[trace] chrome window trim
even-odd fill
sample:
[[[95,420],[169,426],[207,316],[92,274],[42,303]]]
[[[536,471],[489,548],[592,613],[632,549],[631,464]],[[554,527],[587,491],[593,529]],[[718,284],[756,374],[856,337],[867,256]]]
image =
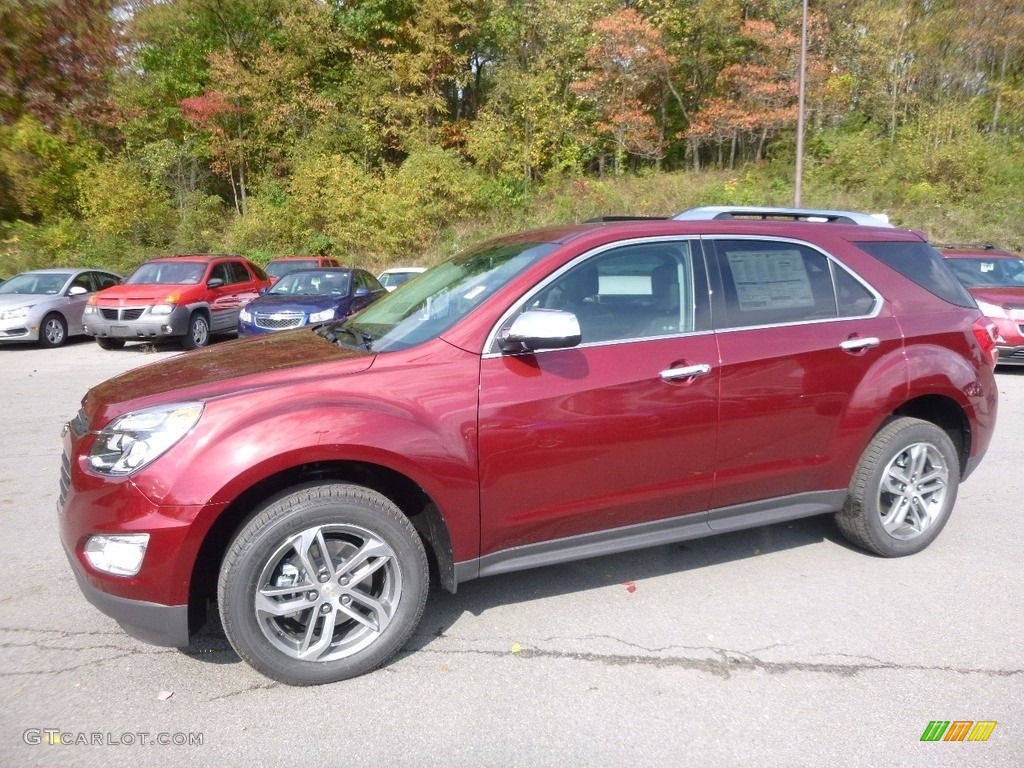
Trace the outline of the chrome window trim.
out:
[[[819,253],[829,261],[831,268],[843,270],[852,277],[874,297],[873,310],[867,314],[842,317],[809,319],[757,325],[746,325],[724,328],[715,328],[715,332],[720,333],[768,328],[787,327],[823,323],[830,323],[855,320],[874,319],[880,314],[885,298],[873,286],[840,260],[815,244],[799,239],[774,236],[716,234],[699,236],[702,241],[743,240],[766,242],[776,242],[801,245]],[[715,248],[713,257],[717,259],[718,250]],[[835,289],[835,283],[833,278],[833,289]]]
[[[688,234],[686,235],[663,235],[625,239],[599,246],[583,253],[561,267],[531,289],[502,314],[487,336],[482,355],[483,359],[497,358],[527,354],[536,355],[564,351],[559,349],[541,350],[525,353],[506,353],[497,348],[497,338],[500,330],[511,317],[523,311],[524,305],[558,279],[581,263],[608,251],[622,247],[671,242],[699,242],[702,238],[698,235]],[[714,332],[712,330],[670,333],[656,336],[648,336],[589,342],[583,342],[572,348],[576,349],[641,342],[674,337],[707,335]],[[690,266],[691,295],[695,294],[693,282],[695,270]],[[691,260],[694,250],[690,248]]]

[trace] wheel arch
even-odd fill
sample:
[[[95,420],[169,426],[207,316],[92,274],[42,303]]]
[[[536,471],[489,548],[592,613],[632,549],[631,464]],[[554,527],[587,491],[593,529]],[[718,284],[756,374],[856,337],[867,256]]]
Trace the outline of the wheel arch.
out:
[[[218,574],[227,549],[234,536],[253,516],[257,510],[273,499],[298,487],[319,482],[342,482],[362,486],[378,492],[390,500],[407,516],[421,536],[429,557],[435,565],[441,585],[454,594],[456,586],[452,548],[447,524],[436,503],[420,485],[401,473],[380,465],[362,461],[322,461],[298,465],[264,478],[242,492],[220,513],[205,535],[192,568],[189,586],[189,627],[192,634],[206,622],[207,601],[216,596]]]
[[[902,404],[879,428],[879,432],[887,424],[899,417],[912,417],[935,424],[948,435],[956,449],[961,479],[966,475],[973,438],[971,423],[962,405],[952,398],[944,395],[931,394],[917,397]]]

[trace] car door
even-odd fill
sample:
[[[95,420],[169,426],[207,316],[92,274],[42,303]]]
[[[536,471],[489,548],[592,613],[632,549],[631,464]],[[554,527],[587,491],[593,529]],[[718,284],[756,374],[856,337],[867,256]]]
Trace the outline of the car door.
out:
[[[540,546],[539,562],[560,560],[557,553],[573,546],[591,546],[601,538],[600,552],[670,539],[686,538],[678,532],[689,525],[706,532],[705,514],[711,497],[717,429],[718,388],[717,347],[709,326],[707,283],[698,241],[670,238],[635,243],[586,255],[528,296],[500,324],[506,329],[523,310],[558,309],[572,311],[579,319],[583,339],[577,347],[518,354],[501,354],[493,344],[482,360],[479,419],[482,543],[482,574],[503,571],[501,563],[534,551],[529,545],[554,539],[558,541]]]
[[[83,334],[82,323],[82,315],[88,299],[97,289],[96,277],[98,273],[87,271],[79,274],[73,279],[64,292],[65,298],[61,310],[67,324],[67,332],[69,336],[79,335]]]
[[[715,291],[714,320],[721,358],[721,404],[715,487],[709,521],[713,529],[730,530],[751,514],[773,514],[771,508],[815,503],[825,508],[843,497],[853,463],[863,447],[856,442],[861,432],[847,428],[862,414],[876,414],[904,379],[901,330],[877,292],[824,252],[800,242],[751,237],[706,239],[705,250],[714,255],[711,272],[720,289]],[[869,374],[878,383],[867,393],[861,384]]]

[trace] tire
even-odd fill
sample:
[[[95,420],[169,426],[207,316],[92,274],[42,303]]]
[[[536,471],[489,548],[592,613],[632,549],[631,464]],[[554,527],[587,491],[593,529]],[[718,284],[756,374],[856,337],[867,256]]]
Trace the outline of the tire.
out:
[[[58,313],[54,312],[45,316],[40,326],[39,337],[38,342],[41,347],[48,348],[54,348],[62,346],[67,341],[67,323],[63,316]]]
[[[209,324],[205,316],[199,312],[195,312],[190,316],[187,333],[182,340],[182,345],[185,350],[191,350],[207,346],[210,341],[210,333]]]
[[[97,343],[101,349],[108,350],[115,350],[123,348],[126,344],[124,339],[104,337],[96,337]]]
[[[837,524],[844,536],[854,544],[884,557],[898,557],[922,552],[937,537],[949,519],[958,492],[960,469],[956,450],[948,435],[932,423],[912,418],[899,418],[886,425],[876,434],[861,457],[853,477],[844,509],[836,515]]]
[[[324,483],[299,488],[266,504],[240,531],[230,545],[223,562],[218,583],[219,609],[226,637],[240,657],[265,676],[290,685],[317,685],[359,676],[382,665],[404,646],[418,625],[428,593],[429,575],[425,549],[413,525],[392,502],[374,491],[354,485]]]

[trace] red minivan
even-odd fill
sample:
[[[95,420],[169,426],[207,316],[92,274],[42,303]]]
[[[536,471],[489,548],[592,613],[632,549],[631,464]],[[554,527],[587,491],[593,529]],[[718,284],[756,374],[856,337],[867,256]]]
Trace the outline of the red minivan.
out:
[[[879,556],[906,556],[928,547],[949,520],[959,484],[982,460],[992,435],[997,410],[993,328],[935,250],[916,232],[831,221],[651,220],[591,224],[523,233],[490,242],[444,262],[348,320],[214,347],[123,374],[90,390],[65,432],[60,501],[60,535],[85,596],[134,636],[159,645],[185,646],[215,603],[229,641],[242,658],[268,677],[292,684],[324,684],[381,666],[410,639],[423,611],[431,572],[447,591],[478,577],[829,513],[847,538]]]

